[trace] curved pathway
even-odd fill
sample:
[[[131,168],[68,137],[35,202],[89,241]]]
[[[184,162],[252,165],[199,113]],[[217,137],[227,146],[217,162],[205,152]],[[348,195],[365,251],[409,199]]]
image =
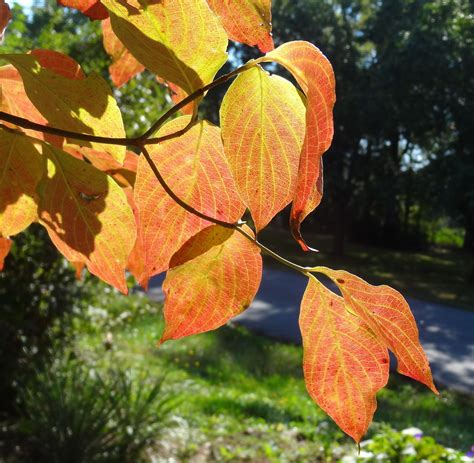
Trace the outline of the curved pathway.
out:
[[[411,298],[407,298],[418,324],[421,342],[430,361],[435,381],[440,385],[444,385],[457,390],[474,393],[474,313],[434,303],[430,303]],[[299,305],[308,279],[296,273],[268,268],[264,270],[261,287],[252,305],[234,320],[255,332],[278,340],[301,344],[301,339],[298,326]],[[162,300],[163,296],[160,288],[163,278],[158,277],[151,280],[149,294],[152,299]]]

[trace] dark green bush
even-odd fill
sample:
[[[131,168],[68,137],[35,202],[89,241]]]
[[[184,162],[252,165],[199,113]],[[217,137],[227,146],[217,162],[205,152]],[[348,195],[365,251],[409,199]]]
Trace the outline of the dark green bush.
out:
[[[23,442],[25,461],[56,463],[135,463],[142,461],[144,449],[158,436],[167,416],[177,403],[176,397],[162,391],[163,378],[155,379],[139,373],[118,370],[101,373],[70,358],[65,357],[55,363],[37,372],[19,392],[19,408],[21,416],[19,427],[20,434],[24,436]]]
[[[29,364],[45,356],[51,348],[53,341],[64,337],[68,330],[70,316],[78,306],[78,302],[84,295],[85,287],[76,281],[74,271],[56,251],[43,228],[33,225],[29,230],[16,237],[10,254],[6,259],[4,269],[0,274],[0,298],[1,302],[0,321],[0,413],[12,413],[15,394],[14,384],[24,381],[24,375],[28,369]]]

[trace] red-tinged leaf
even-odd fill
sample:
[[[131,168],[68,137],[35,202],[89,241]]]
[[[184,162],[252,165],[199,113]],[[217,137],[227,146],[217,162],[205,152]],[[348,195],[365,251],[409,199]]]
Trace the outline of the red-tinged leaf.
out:
[[[126,263],[136,238],[135,222],[132,211],[122,190],[111,177],[91,165],[49,145],[43,144],[43,153],[47,159],[47,175],[43,177],[38,189],[40,196],[39,214],[41,223],[45,226],[52,241],[68,260],[75,263],[83,262],[90,272],[126,294],[127,288],[125,277]]]
[[[415,320],[407,302],[399,292],[386,285],[377,286],[371,285],[360,278],[345,271],[340,270],[336,271],[323,267],[313,269],[328,276],[336,283],[344,298],[346,306],[356,315],[362,319],[378,337],[396,356],[398,363],[397,371],[422,383],[437,393],[427,358],[419,341],[419,335]]]
[[[5,0],[0,0],[0,44],[3,39],[5,31],[8,25],[8,24],[12,18],[11,11],[9,6],[6,2]]]
[[[144,70],[144,66],[136,60],[114,33],[111,26],[110,19],[102,20],[103,44],[105,49],[112,59],[112,63],[109,67],[109,70],[112,81],[116,87],[120,87],[126,83],[132,78]]]
[[[45,170],[43,158],[33,140],[21,134],[16,134],[0,129],[0,234],[6,237],[14,235],[22,231],[37,219],[37,207],[39,199],[36,190]]]
[[[237,231],[217,226],[212,226],[205,229],[190,239],[171,259],[170,267],[163,285],[163,291],[165,295],[164,315],[165,319],[165,329],[160,342],[200,333],[218,328],[243,311],[250,305],[259,287],[262,273],[262,261],[259,248]],[[247,227],[247,233],[253,234]]]
[[[180,102],[189,95],[185,91],[178,86],[172,83],[167,83],[170,90],[172,102],[175,104],[181,103]],[[196,100],[184,106],[180,111],[184,115],[192,115],[194,112]]]
[[[302,302],[299,323],[302,335],[304,352],[303,365],[306,386],[311,397],[323,410],[331,416],[341,429],[358,442],[366,432],[376,409],[376,393],[387,384],[389,370],[389,361],[388,350],[367,325],[359,318],[348,311],[345,306],[344,299],[328,290],[315,277],[311,275]]]
[[[220,129],[205,121],[200,121],[194,125],[183,135],[149,147],[152,158],[164,179],[177,196],[202,213],[223,221],[234,222],[241,218],[245,208],[239,197],[223,151]],[[144,245],[144,273],[136,276],[142,286],[146,286],[150,277],[167,269],[171,256],[190,238],[211,223],[186,211],[166,194],[148,165],[145,159],[142,155],[139,160],[134,198],[139,212],[139,232]],[[190,117],[184,116],[168,123],[158,132],[159,136],[171,134],[185,127],[190,121]]]
[[[272,28],[271,17],[271,0],[235,0],[231,1],[215,0],[207,0],[210,6],[220,18],[227,33],[230,39],[236,41],[252,46],[258,46],[261,52],[266,53],[272,50],[274,46],[271,32]]]
[[[52,59],[60,54],[49,54],[47,61],[43,57],[39,58],[31,55],[0,55],[1,59],[7,60],[16,67],[22,78],[27,95],[31,101],[47,120],[51,126],[72,131],[108,137],[125,137],[125,132],[120,111],[109,86],[103,78],[95,74],[89,76],[81,79],[79,73],[75,79],[66,78],[63,74],[58,74],[55,70],[60,64],[70,60],[63,59],[52,69],[44,67],[41,63],[51,65]],[[121,163],[125,155],[125,147],[91,142],[91,146],[99,151],[106,151],[113,155]],[[88,143],[76,141],[81,145]]]
[[[239,192],[242,199],[251,212],[257,231],[263,229],[272,219],[279,212],[294,199],[300,156],[305,134],[305,121],[306,109],[300,93],[290,82],[278,76],[271,76],[258,66],[252,68],[238,76],[227,92],[222,103],[220,115],[225,152]]]
[[[6,257],[9,253],[12,245],[13,243],[10,239],[6,238],[4,238],[0,236],[0,272],[3,270],[4,266],[4,262]]]
[[[75,60],[68,56],[58,52],[50,50],[36,49],[31,52],[30,54],[35,57],[41,66],[54,72],[55,73],[72,80],[84,80],[86,77],[79,64]]]
[[[165,80],[176,84],[189,94],[193,91],[212,81],[217,71],[226,61],[227,36],[217,17],[210,9],[206,0],[165,0],[150,2],[144,2],[140,0],[102,0],[109,11],[113,30],[120,40],[137,60],[148,69]]]
[[[74,267],[75,271],[75,275],[76,279],[80,281],[82,278],[83,271],[85,267],[85,263],[83,262],[71,262],[71,265]]]
[[[306,116],[306,136],[301,155],[297,185],[291,213],[290,222],[293,235],[304,251],[310,250],[301,236],[300,227],[302,222],[321,202],[322,188],[321,160],[324,153],[330,146],[333,135],[333,108],[335,101],[335,80],[332,66],[325,56],[313,45],[307,42],[298,41],[287,43],[279,47],[258,61],[274,61],[282,65],[291,72],[306,95],[308,100],[308,104]]]
[[[143,234],[138,231],[134,246],[128,258],[127,268],[135,278],[143,287],[146,291],[148,288],[148,280],[141,282],[140,279],[145,272],[145,248],[143,240]],[[137,230],[140,231],[140,225],[139,212],[134,197],[134,190],[131,188],[123,188],[129,204],[132,209],[134,216]]]
[[[105,7],[101,4],[100,0],[57,0],[59,5],[79,10],[93,20],[100,20],[104,19],[108,17],[108,13]]]

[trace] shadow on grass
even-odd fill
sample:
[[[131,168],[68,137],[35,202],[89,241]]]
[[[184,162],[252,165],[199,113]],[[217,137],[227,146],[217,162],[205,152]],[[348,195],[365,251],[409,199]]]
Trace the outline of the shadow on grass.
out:
[[[235,380],[236,376],[251,376],[255,379],[274,376],[297,378],[302,378],[301,359],[301,351],[293,345],[276,344],[270,340],[252,334],[244,328],[226,326],[206,336],[199,335],[174,343],[173,349],[161,349],[155,353],[178,366],[183,366],[193,375],[199,376],[213,383],[219,383]]]

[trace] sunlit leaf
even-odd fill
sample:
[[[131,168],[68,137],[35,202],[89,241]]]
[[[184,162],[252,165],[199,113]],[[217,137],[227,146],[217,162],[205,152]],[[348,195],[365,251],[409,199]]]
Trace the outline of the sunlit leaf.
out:
[[[92,19],[97,20],[104,19],[108,17],[108,13],[104,6],[101,4],[100,0],[58,0],[58,4],[67,7],[77,9]]]
[[[21,134],[16,134],[0,129],[0,235],[7,237],[14,235],[22,231],[37,219],[38,196],[36,190],[44,172],[44,160],[33,140]]]
[[[294,196],[301,150],[305,134],[305,105],[299,92],[290,82],[278,76],[271,76],[259,67],[254,67],[240,75],[231,86],[225,96],[221,108],[220,115],[225,152],[241,197],[251,213],[258,231],[265,227],[273,217],[293,200]]]
[[[336,271],[323,267],[313,269],[328,276],[336,283],[344,298],[345,304],[351,312],[358,316],[396,356],[398,362],[397,371],[424,384],[437,393],[436,388],[433,383],[431,372],[427,358],[419,341],[419,335],[415,320],[405,299],[399,292],[386,285],[377,286],[371,285],[360,278],[345,271],[340,270]]]
[[[0,66],[0,110],[12,115],[24,118],[30,121],[45,125],[47,121],[30,101],[26,94],[21,76],[13,66],[10,65]],[[2,123],[10,127],[14,127],[19,130],[23,131],[27,135],[39,138],[44,138],[43,134],[27,129],[18,127],[7,122],[2,121]]]
[[[206,0],[173,0],[151,1],[129,0],[102,0],[109,11],[114,32],[135,58],[152,72],[166,80],[176,84],[188,93],[210,82],[226,60],[227,36],[217,17],[210,9]]]
[[[48,145],[43,144],[43,153],[47,159],[47,174],[41,182],[38,190],[40,195],[40,206],[39,210],[40,222],[45,226],[52,241],[68,260],[74,263],[84,263],[90,272],[122,291],[126,294],[125,267],[136,237],[135,222],[132,211],[122,190],[111,177],[91,165]]]
[[[204,120],[195,124],[183,135],[156,145],[149,145],[152,158],[164,179],[178,197],[199,211],[211,217],[228,222],[235,222],[243,215],[244,207],[239,197],[223,151],[220,129]],[[140,283],[145,286],[150,276],[157,274],[167,269],[171,257],[189,238],[211,224],[186,211],[165,192],[158,182],[143,156],[139,159],[135,191],[135,200],[139,213],[139,231],[144,247],[144,275],[135,275]],[[173,133],[185,127],[190,121],[190,117],[184,116],[165,125],[157,135],[161,136]]]
[[[57,68],[53,66],[54,61],[52,54],[48,60],[31,55],[0,55],[1,59],[8,60],[20,73],[28,97],[47,120],[51,126],[67,130],[107,137],[124,137],[125,133],[121,113],[109,87],[105,80],[96,74],[84,77],[82,73],[76,73],[74,78],[66,77],[64,72],[58,73]],[[91,146],[100,151],[109,152],[121,163],[125,155],[125,147],[92,142]],[[67,61],[72,61],[61,58],[58,67]],[[44,67],[44,63],[49,63],[49,67]],[[87,143],[77,141],[77,145]]]
[[[302,336],[304,353],[303,366],[306,385],[310,395],[321,408],[332,417],[342,430],[358,442],[366,432],[376,408],[376,392],[386,385],[388,379],[389,365],[388,351],[385,346],[362,320],[348,311],[345,306],[344,299],[327,289],[311,275],[302,302],[299,322]]]
[[[322,165],[321,158],[323,154],[330,146],[333,135],[333,106],[335,102],[335,80],[332,66],[325,56],[313,45],[307,42],[298,41],[285,43],[258,61],[275,61],[282,65],[291,72],[306,95],[308,102],[306,117],[306,135],[301,157],[297,185],[291,213],[291,229],[294,236],[304,250],[309,250],[301,235],[300,228],[301,224],[308,214],[314,210],[320,203],[322,194]]]
[[[0,272],[3,270],[4,266],[4,262],[6,257],[9,253],[12,245],[13,243],[10,239],[4,238],[0,236]]]
[[[110,19],[102,20],[103,42],[106,52],[112,57],[112,63],[109,67],[109,70],[112,81],[116,87],[120,87],[130,80],[133,77],[144,70],[144,66],[136,60],[114,33],[110,23]]]
[[[230,39],[252,46],[257,46],[264,53],[271,51],[274,47],[271,32],[272,27],[271,20],[271,0],[236,0],[232,1],[214,0],[208,0],[209,5],[219,16]]]
[[[243,311],[250,305],[259,287],[262,270],[262,261],[259,248],[253,243],[236,231],[217,226],[213,226],[205,229],[192,238],[173,256],[163,287],[165,298],[164,314],[165,320],[165,328],[161,342],[207,331],[218,328]],[[247,233],[251,233],[250,229],[246,228]]]

